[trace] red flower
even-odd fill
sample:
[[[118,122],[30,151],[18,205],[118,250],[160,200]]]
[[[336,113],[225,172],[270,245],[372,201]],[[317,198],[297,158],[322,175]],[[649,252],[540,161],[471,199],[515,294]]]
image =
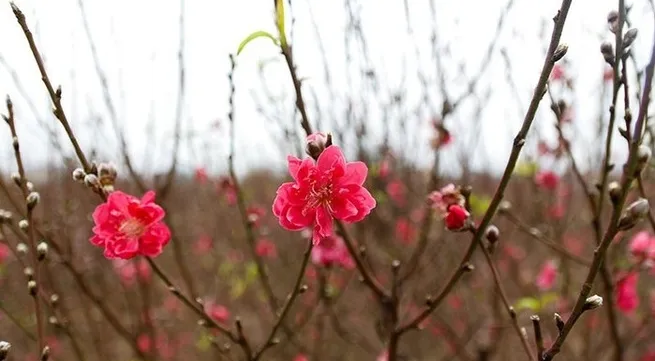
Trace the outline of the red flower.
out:
[[[166,212],[158,205],[154,203],[155,193],[150,191],[145,194],[141,200],[120,191],[115,191],[110,194],[106,202],[97,206],[93,214],[95,225],[93,229],[94,235],[89,241],[95,245],[104,248],[104,256],[110,259],[120,258],[125,259],[130,259],[138,255],[154,257],[162,253],[163,247],[169,242],[171,237],[170,230],[163,221]]]
[[[445,213],[451,205],[457,205],[464,208],[465,203],[465,199],[461,193],[459,188],[452,183],[443,187],[438,191],[433,191],[428,197],[428,201],[432,208],[433,208],[439,212]]]
[[[0,264],[4,263],[8,258],[11,254],[11,251],[8,246],[3,243],[0,243]]]
[[[468,211],[462,207],[458,205],[451,205],[448,209],[446,214],[445,219],[446,228],[450,230],[457,230],[462,229],[465,225],[470,215]]]
[[[144,259],[132,260],[129,261],[120,259],[116,259],[114,262],[114,266],[120,277],[122,282],[127,286],[133,286],[136,282],[138,280],[142,282],[149,282],[151,278],[151,269],[148,263]]]
[[[555,204],[551,205],[548,209],[548,215],[553,219],[561,219],[565,216],[566,212],[565,204],[563,202],[558,200]]]
[[[554,190],[558,187],[560,178],[557,174],[551,171],[539,171],[535,176],[535,182],[538,186],[547,190]]]
[[[209,235],[203,234],[196,241],[194,245],[194,252],[198,255],[206,254],[206,253],[210,252],[213,247],[213,241],[211,237]]]
[[[306,356],[302,354],[298,354],[294,359],[293,361],[309,361],[309,360]]]
[[[270,239],[266,238],[260,238],[257,243],[255,250],[256,254],[260,257],[269,258],[277,258],[277,252],[276,245]]]
[[[237,198],[237,193],[236,186],[233,181],[231,177],[222,177],[218,185],[218,191],[224,195],[228,205],[235,205]]]
[[[555,64],[553,68],[551,74],[551,80],[555,81],[562,80],[565,76],[565,72],[562,66],[558,64]]]
[[[546,291],[552,289],[555,283],[557,276],[557,266],[556,262],[551,260],[545,263],[539,273],[536,280],[536,285],[540,291]]]
[[[152,345],[152,341],[149,335],[145,334],[140,334],[137,338],[137,346],[139,350],[143,353],[149,353],[151,349]]]
[[[390,173],[391,164],[390,166],[390,160],[388,156],[385,156],[380,163],[379,168],[379,177],[383,179],[388,177]]]
[[[315,246],[312,250],[312,262],[317,265],[327,267],[337,265],[347,269],[353,269],[355,265],[342,238],[337,236],[331,236],[322,239],[320,243]]]
[[[619,309],[625,313],[632,313],[639,305],[639,299],[637,291],[638,273],[636,272],[632,272],[620,278],[617,282],[615,292],[616,303]]]
[[[629,247],[630,252],[635,258],[641,262],[650,258],[655,259],[655,238],[651,237],[649,233],[644,231],[638,233],[634,236],[630,242]]]
[[[203,167],[198,167],[195,171],[195,180],[199,183],[201,184],[205,184],[209,179],[206,169]]]
[[[230,316],[230,312],[225,306],[211,302],[210,302],[204,306],[207,313],[211,318],[220,323],[225,323],[229,320]]]
[[[408,219],[404,218],[401,218],[396,221],[396,225],[395,232],[396,236],[402,243],[407,244],[411,244],[416,236],[416,230],[412,223]]]
[[[606,82],[613,81],[614,77],[614,75],[613,68],[609,67],[607,67],[604,72],[603,75],[603,80]]]
[[[394,181],[389,182],[386,187],[386,191],[389,196],[392,200],[397,206],[403,206],[406,201],[406,187],[401,181],[397,180],[392,180]]]
[[[266,210],[263,208],[259,206],[255,205],[256,206],[252,206],[248,207],[246,213],[248,221],[255,227],[258,227],[260,223],[262,217],[266,214]]]
[[[310,158],[302,160],[292,156],[288,156],[288,163],[289,171],[294,181],[285,183],[278,188],[277,193],[273,206],[273,212],[282,227],[289,230],[299,231],[308,227],[313,227],[312,241],[317,244],[323,238],[333,235],[333,218],[350,223],[361,221],[367,216],[376,205],[374,198],[363,186],[368,170],[364,162],[347,162],[340,148],[334,145],[328,147],[321,153],[316,162]]]

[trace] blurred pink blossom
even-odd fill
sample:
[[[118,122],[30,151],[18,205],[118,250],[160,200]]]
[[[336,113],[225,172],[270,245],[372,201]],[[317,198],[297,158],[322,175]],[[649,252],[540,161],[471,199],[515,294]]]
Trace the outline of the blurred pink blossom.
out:
[[[638,272],[631,272],[623,276],[616,282],[615,295],[617,308],[625,313],[630,313],[637,309],[639,305],[639,299],[637,291],[638,276]]]
[[[546,291],[552,289],[555,283],[557,276],[557,270],[558,272],[557,264],[554,260],[550,260],[544,263],[536,279],[536,285],[540,291]]]

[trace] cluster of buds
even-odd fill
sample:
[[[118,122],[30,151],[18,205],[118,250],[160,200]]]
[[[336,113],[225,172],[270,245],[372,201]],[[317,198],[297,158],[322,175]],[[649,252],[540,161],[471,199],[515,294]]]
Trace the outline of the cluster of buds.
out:
[[[77,168],[74,170],[72,175],[74,180],[81,183],[95,191],[101,191],[107,194],[114,191],[114,185],[117,178],[117,170],[115,165],[111,162],[103,163],[99,163],[93,162],[91,171],[88,174],[83,168]]]
[[[34,278],[34,269],[30,267],[25,267],[23,271],[23,272],[27,279],[27,285],[28,291],[31,296],[36,296],[38,290],[37,287],[37,283],[35,279]]]
[[[432,192],[428,197],[428,201],[432,208],[434,209],[443,216],[447,229],[455,231],[466,229],[465,227],[470,219],[470,214],[465,207],[466,200],[461,188],[462,187],[457,187],[453,184],[449,184],[441,189],[442,190]]]

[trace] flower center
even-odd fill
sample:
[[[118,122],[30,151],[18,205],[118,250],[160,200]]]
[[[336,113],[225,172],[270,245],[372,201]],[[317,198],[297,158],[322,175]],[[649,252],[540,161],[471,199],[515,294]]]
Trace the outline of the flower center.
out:
[[[145,232],[146,227],[143,223],[136,219],[130,218],[123,222],[119,228],[119,231],[129,237],[138,237],[142,236]]]

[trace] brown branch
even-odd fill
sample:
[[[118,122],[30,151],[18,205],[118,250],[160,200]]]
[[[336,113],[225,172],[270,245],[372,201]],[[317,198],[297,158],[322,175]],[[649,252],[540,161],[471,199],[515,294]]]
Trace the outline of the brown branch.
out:
[[[314,245],[312,241],[308,239],[308,246],[304,254],[303,260],[291,293],[288,297],[286,302],[282,310],[279,315],[277,320],[261,348],[252,359],[253,361],[257,361],[261,358],[265,351],[275,345],[274,338],[279,328],[281,328],[285,319],[298,295],[304,292],[301,285],[310,257],[312,249]]]
[[[650,99],[652,84],[653,73],[655,66],[655,41],[654,41],[650,60],[646,68],[646,78],[643,90],[643,95],[641,99],[640,108],[630,146],[630,150],[627,162],[625,166],[621,184],[620,194],[614,202],[611,219],[609,224],[604,234],[602,241],[595,251],[593,261],[579,295],[575,306],[569,318],[553,344],[544,355],[543,360],[550,361],[559,353],[562,346],[568,335],[575,324],[584,311],[584,305],[593,285],[596,276],[601,267],[609,246],[619,230],[618,223],[631,186],[636,177],[635,171],[639,160],[637,154],[638,148],[641,142],[642,131],[646,120],[647,109]]]
[[[480,223],[458,268],[450,278],[440,295],[438,304],[450,291],[466,269],[470,267],[469,262],[477,246],[490,223],[504,196],[504,192],[508,185],[519,157],[522,148],[537,111],[541,99],[545,91],[550,73],[554,65],[565,53],[565,48],[560,47],[559,42],[572,0],[563,0],[560,9],[554,19],[555,23],[548,50],[537,85],[534,90],[532,99],[521,128],[515,138],[512,149],[500,182],[487,210]],[[437,307],[431,306],[415,320],[395,331],[393,336],[398,338],[406,331],[415,327]]]
[[[145,183],[136,171],[134,167],[131,159],[128,153],[127,146],[124,134],[120,128],[118,122],[118,115],[110,93],[107,77],[101,66],[95,43],[91,34],[88,22],[88,17],[86,14],[83,0],[78,0],[78,6],[80,10],[83,25],[90,49],[95,68],[96,73],[99,79],[103,93],[103,98],[106,106],[109,113],[111,122],[119,142],[122,157],[129,174],[136,184],[138,188],[143,194],[147,189]]]
[[[181,137],[181,127],[184,105],[186,90],[185,59],[184,55],[185,51],[185,0],[180,0],[179,31],[178,64],[178,94],[175,118],[175,123],[173,135],[174,139],[173,146],[171,150],[172,164],[164,178],[164,183],[158,188],[157,192],[163,199],[167,195],[171,188],[176,174],[179,158],[179,152]]]
[[[27,229],[27,238],[30,249],[31,261],[34,272],[33,279],[28,282],[28,287],[34,303],[34,310],[36,321],[38,353],[42,351],[46,345],[44,323],[44,316],[41,303],[38,294],[42,286],[43,281],[40,275],[41,264],[43,259],[38,258],[35,234],[35,222],[33,212],[38,202],[38,199],[34,200],[34,204],[30,204],[31,191],[28,187],[28,182],[23,163],[18,136],[16,131],[13,105],[9,96],[7,96],[6,103],[8,114],[3,117],[10,129],[12,140],[13,149],[18,170],[18,179],[14,179],[19,187],[25,200]],[[29,284],[34,281],[34,285]]]
[[[479,243],[486,261],[490,269],[499,295],[510,317],[514,329],[521,341],[522,346],[527,355],[529,360],[535,360],[527,340],[527,337],[524,336],[518,321],[516,312],[510,304],[507,296],[501,282],[499,274],[489,253],[480,239]]]
[[[12,2],[10,4],[13,12],[27,40],[41,75],[41,78],[47,90],[54,107],[54,114],[64,128],[74,148],[76,154],[84,170],[88,173],[92,170],[91,165],[87,160],[77,140],[73,134],[69,123],[61,103],[61,87],[55,91],[45,69],[42,58],[35,43],[33,36],[26,22],[26,18],[20,9]]]
[[[578,256],[570,252],[564,247],[550,239],[549,239],[534,227],[530,227],[524,223],[514,214],[508,211],[504,211],[500,214],[503,215],[514,224],[523,232],[531,236],[531,237],[555,251],[561,255],[581,265],[587,266],[591,265],[591,261]]]

